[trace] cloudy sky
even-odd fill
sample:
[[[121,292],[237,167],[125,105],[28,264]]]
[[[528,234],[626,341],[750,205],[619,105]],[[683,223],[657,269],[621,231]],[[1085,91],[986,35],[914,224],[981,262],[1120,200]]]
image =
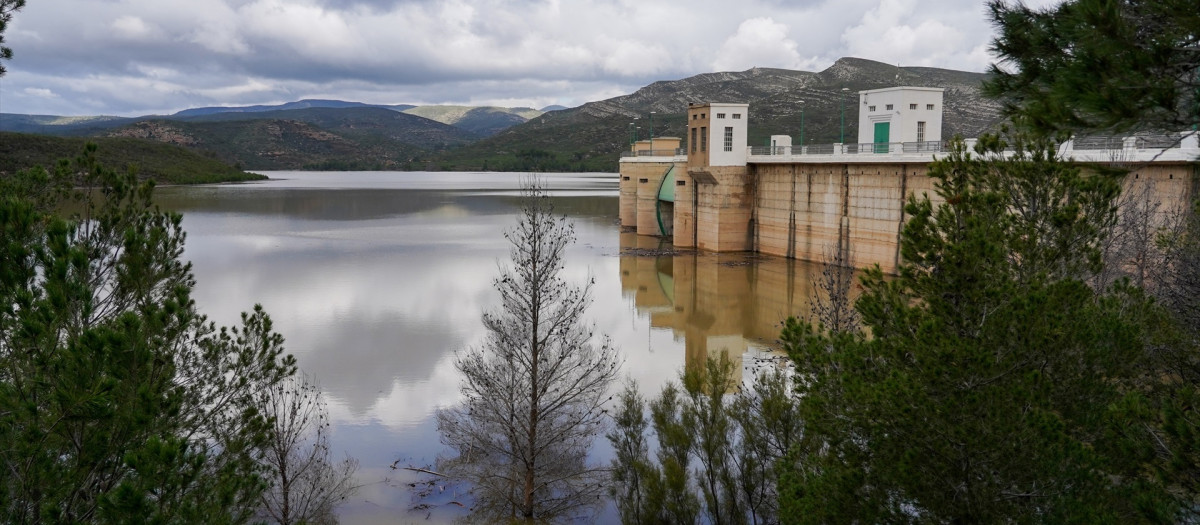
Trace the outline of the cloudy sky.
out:
[[[456,104],[518,106],[575,105],[628,93],[653,81],[677,79],[704,72],[744,70],[756,66],[819,71],[846,55],[908,66],[928,66],[981,71],[989,64],[988,44],[993,32],[980,0],[486,0],[31,0],[15,17],[4,37],[16,53],[0,83],[0,112],[69,115],[134,115],[171,113],[188,107],[279,103],[306,98],[328,98],[385,104]],[[1054,0],[1031,0],[1026,4],[1045,5]]]

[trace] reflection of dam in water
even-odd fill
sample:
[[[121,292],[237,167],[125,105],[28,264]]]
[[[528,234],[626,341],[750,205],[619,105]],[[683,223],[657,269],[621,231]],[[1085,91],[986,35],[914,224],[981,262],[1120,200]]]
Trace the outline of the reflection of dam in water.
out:
[[[675,255],[671,240],[628,232],[621,234],[620,270],[623,295],[632,299],[638,311],[649,316],[652,328],[671,328],[676,339],[683,338],[686,351],[685,362],[688,367],[701,366],[707,358],[725,353],[740,370],[766,365],[771,358],[779,355],[778,337],[784,320],[789,316],[807,317],[813,289],[811,276],[819,271],[819,264],[746,252],[722,253],[683,251]]]

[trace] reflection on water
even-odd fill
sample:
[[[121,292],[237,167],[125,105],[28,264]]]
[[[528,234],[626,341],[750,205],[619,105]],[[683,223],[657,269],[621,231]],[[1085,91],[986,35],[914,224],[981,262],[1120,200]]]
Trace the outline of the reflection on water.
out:
[[[521,175],[505,174],[268,172],[273,180],[251,184],[159,188],[157,203],[183,213],[188,239],[185,256],[193,263],[197,281],[194,296],[200,309],[220,324],[235,324],[239,313],[261,302],[305,372],[317,378],[330,403],[335,455],[347,452],[360,460],[359,482],[366,485],[341,512],[342,524],[423,521],[426,513],[409,513],[408,476],[389,467],[394,463],[431,464],[442,448],[431,415],[439,408],[458,404],[458,377],[452,363],[454,352],[482,340],[481,313],[498,303],[492,284],[498,261],[508,258],[502,231],[515,223]],[[598,331],[609,334],[625,359],[624,374],[637,381],[645,393],[655,392],[685,365],[716,351],[757,353],[771,348],[783,317],[806,309],[810,274],[806,263],[746,255],[687,254],[661,257],[634,254],[658,248],[657,239],[621,234],[617,222],[617,177],[610,174],[549,175],[546,180],[558,210],[574,220],[578,241],[568,252],[563,277],[578,284],[594,277],[594,303],[588,312]],[[595,453],[602,462],[608,446],[602,439]]]
[[[816,264],[749,253],[712,253],[689,251],[673,253],[670,241],[626,232],[620,234],[622,253],[620,265],[622,291],[634,302],[639,311],[649,315],[651,326],[658,328],[669,328],[684,344],[687,367],[700,367],[708,357],[724,353],[735,363],[738,373],[766,365],[762,362],[778,355],[777,341],[783,321],[790,315],[804,316],[808,310]]]

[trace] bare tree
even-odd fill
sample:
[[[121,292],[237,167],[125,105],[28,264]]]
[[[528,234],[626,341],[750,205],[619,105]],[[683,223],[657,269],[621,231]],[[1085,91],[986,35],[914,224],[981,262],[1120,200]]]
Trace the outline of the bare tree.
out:
[[[596,340],[592,327],[582,319],[591,301],[590,284],[579,289],[560,278],[565,248],[575,240],[573,226],[553,211],[552,203],[536,178],[525,184],[521,217],[516,227],[504,234],[511,244],[511,266],[503,266],[494,284],[502,299],[501,309],[482,316],[488,334],[483,344],[458,354],[455,365],[463,377],[461,389],[465,401],[461,406],[439,412],[437,420],[442,439],[457,455],[440,460],[441,470],[449,476],[467,481],[473,486],[476,516],[487,519],[512,518],[543,520],[571,516],[603,501],[602,468],[588,463],[586,454],[595,437],[601,435],[606,419],[601,409],[620,363],[607,337]]]
[[[272,487],[263,494],[259,516],[274,524],[287,525],[304,523],[316,525],[337,523],[334,509],[357,489],[352,482],[358,463],[349,457],[337,463],[332,462],[328,436],[329,423],[325,405],[319,388],[306,378],[294,376],[263,393],[263,408],[273,424],[269,431],[270,443],[262,453],[261,461],[267,469]]]
[[[853,287],[855,276],[855,260],[849,249],[839,249],[832,247],[827,247],[822,256],[822,272],[811,277],[815,285],[811,298],[812,318],[818,324],[833,333],[852,332],[860,328],[860,318],[854,304]]]

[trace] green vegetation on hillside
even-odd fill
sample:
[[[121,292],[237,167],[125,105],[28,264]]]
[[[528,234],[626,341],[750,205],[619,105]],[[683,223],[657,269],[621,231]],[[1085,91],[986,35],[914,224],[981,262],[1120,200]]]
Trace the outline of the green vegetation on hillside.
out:
[[[169,184],[190,184],[261,180],[267,177],[246,172],[215,159],[179,146],[151,141],[128,138],[69,138],[0,132],[0,175],[11,175],[20,170],[38,166],[53,168],[61,158],[72,158],[82,150],[86,141],[98,144],[97,159],[104,164],[122,170],[135,166],[139,177]]]

